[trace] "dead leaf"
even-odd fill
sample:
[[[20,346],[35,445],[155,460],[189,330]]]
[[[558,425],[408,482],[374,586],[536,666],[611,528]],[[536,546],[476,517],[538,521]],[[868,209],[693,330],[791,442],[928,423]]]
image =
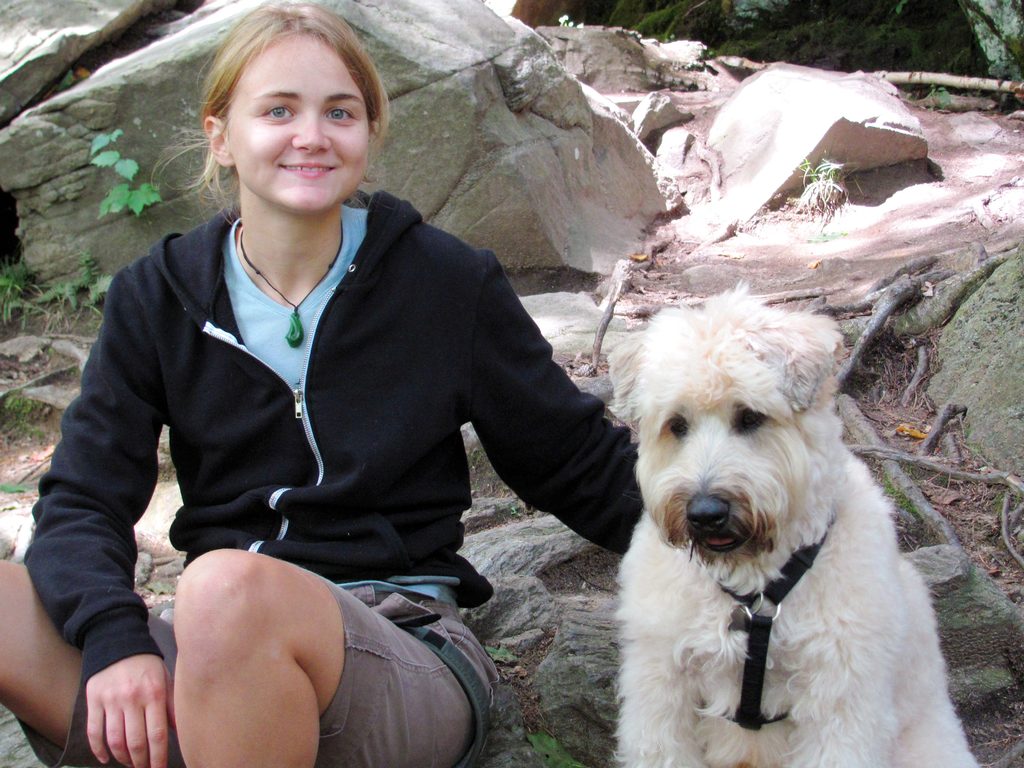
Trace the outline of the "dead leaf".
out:
[[[812,270],[817,269],[821,266],[821,259],[814,261],[807,264],[807,268]]]
[[[928,488],[928,495],[935,503],[943,505],[951,505],[962,500],[963,496],[952,489],[934,488]]]
[[[896,433],[902,435],[920,440],[926,439],[927,434],[908,424],[902,423],[895,428]]]
[[[634,262],[641,263],[648,261],[650,257],[644,253],[634,253],[629,256],[630,260]]]

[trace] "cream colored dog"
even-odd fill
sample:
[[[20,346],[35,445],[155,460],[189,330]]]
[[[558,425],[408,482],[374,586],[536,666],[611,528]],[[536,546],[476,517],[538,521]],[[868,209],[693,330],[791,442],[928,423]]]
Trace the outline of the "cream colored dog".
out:
[[[616,397],[612,410],[638,424],[640,454],[637,471],[647,508],[621,566],[621,713],[618,731],[620,763],[631,768],[863,768],[976,766],[949,698],[934,616],[924,582],[898,551],[892,509],[865,467],[841,442],[841,425],[832,405],[832,370],[841,335],[827,317],[764,307],[741,290],[711,298],[703,310],[665,309],[644,332],[621,344],[610,356]]]

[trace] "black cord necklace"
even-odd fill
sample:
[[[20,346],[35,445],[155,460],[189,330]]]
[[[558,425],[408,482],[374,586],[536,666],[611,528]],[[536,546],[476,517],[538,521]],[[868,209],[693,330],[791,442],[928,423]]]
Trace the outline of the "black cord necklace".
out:
[[[247,265],[276,293],[293,309],[289,324],[289,330],[284,338],[290,347],[297,348],[304,341],[304,330],[299,312],[299,307],[320,285],[327,277],[337,259],[337,254],[332,260],[323,276],[298,303],[293,303],[278,289],[273,285],[262,271],[258,269],[248,257],[244,247],[244,229],[240,225],[239,232],[239,247],[243,258]]]

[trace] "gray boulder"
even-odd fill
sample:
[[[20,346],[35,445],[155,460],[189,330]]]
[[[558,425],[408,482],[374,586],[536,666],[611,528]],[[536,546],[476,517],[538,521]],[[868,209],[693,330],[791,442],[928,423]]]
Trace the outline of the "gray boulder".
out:
[[[814,167],[824,158],[843,164],[846,174],[926,158],[928,147],[920,123],[899,100],[895,87],[865,73],[842,74],[786,64],[774,64],[744,81],[717,114],[708,136],[709,147],[721,154],[723,193],[721,208],[731,220],[745,221],[776,196],[802,187],[801,164],[806,160]]]
[[[967,406],[966,424],[968,440],[979,452],[1002,469],[1022,472],[1021,447],[1024,443],[1024,382],[1020,379],[1024,366],[1024,251],[1019,251],[994,272],[972,296],[965,301],[945,328],[938,344],[939,369],[930,380],[927,393],[937,405],[952,402]]]
[[[18,114],[21,109],[56,83],[83,53],[116,37],[142,17],[173,6],[176,0],[99,0],[87,3],[74,0],[52,0],[42,3],[32,0],[8,0],[4,5],[4,39],[0,51],[0,125],[4,125]]]
[[[653,40],[642,39],[636,32],[615,27],[538,27],[537,31],[551,46],[555,54],[570,73],[602,93],[643,92],[665,88],[690,88],[702,81],[703,59],[707,49],[700,42],[680,41],[663,44]]]
[[[541,39],[520,22],[503,20],[477,0],[396,0],[385,7],[348,0],[323,0],[353,23],[380,67],[393,99],[394,128],[371,172],[373,184],[410,199],[428,219],[477,245],[493,248],[508,269],[567,266],[586,271],[610,271],[615,259],[636,245],[646,224],[666,208],[650,158],[621,122],[593,108],[577,81],[567,74]],[[167,147],[183,145],[183,134],[197,126],[198,79],[212,49],[236,17],[258,4],[257,0],[240,0],[208,13],[145,48],[99,69],[93,76],[16,118],[0,135],[0,186],[16,198],[25,263],[46,281],[76,273],[84,253],[109,272],[137,256],[165,232],[183,230],[210,214],[187,189],[200,155],[188,150],[167,164]],[[136,217],[123,213],[96,219],[100,201],[118,180],[111,171],[90,165],[89,146],[95,135],[123,128],[117,148],[141,166],[136,182],[156,180],[164,201]]]

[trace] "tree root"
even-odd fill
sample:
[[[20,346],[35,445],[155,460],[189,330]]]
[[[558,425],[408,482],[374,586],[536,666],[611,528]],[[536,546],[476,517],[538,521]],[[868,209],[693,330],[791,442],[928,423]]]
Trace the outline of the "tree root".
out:
[[[934,421],[930,429],[927,437],[920,445],[918,451],[920,455],[928,455],[932,453],[937,445],[948,423],[952,418],[963,415],[967,412],[967,407],[960,405],[951,403],[947,403],[941,410]]]
[[[877,445],[853,444],[847,447],[855,453],[862,456],[897,461],[960,480],[1007,486],[1015,493],[1024,497],[1024,482],[1014,473],[1006,471],[974,472],[958,469],[936,460]]]
[[[917,390],[927,371],[929,363],[929,356],[927,347],[922,344],[918,346],[917,357],[917,365],[915,371],[902,396],[900,402],[901,406],[908,407],[916,395]]]
[[[1024,509],[1024,503],[1018,505],[1010,514],[1010,494],[1006,493],[1004,497],[1000,518],[1000,525],[1002,540],[1009,553],[1024,571],[1024,558],[1015,546],[1013,533]]]
[[[884,291],[876,304],[867,326],[857,340],[849,357],[844,363],[837,375],[837,380],[841,391],[845,388],[852,374],[856,369],[865,351],[879,334],[890,317],[912,297],[918,292],[918,285],[904,274]]]

